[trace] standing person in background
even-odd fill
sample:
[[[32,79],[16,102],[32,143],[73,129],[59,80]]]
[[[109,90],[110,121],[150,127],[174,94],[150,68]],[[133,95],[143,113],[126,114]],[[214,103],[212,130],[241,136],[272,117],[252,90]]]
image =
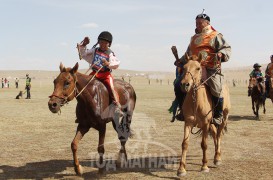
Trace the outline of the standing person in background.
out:
[[[7,81],[8,81],[6,77],[4,80],[4,87],[7,87]]]
[[[31,87],[31,78],[29,78],[29,74],[26,74],[26,84],[25,89],[27,92],[27,97],[24,99],[31,99],[30,91]]]
[[[17,77],[15,80],[15,85],[18,90],[19,80]]]
[[[2,88],[4,88],[4,79],[2,77]]]

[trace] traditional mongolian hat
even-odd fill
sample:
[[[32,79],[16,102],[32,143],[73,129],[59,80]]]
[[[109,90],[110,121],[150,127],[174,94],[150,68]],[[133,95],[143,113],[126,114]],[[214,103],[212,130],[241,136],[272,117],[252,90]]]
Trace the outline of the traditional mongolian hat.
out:
[[[203,9],[202,13],[196,16],[196,19],[200,18],[203,19],[208,20],[210,23],[210,17],[206,14],[205,13],[205,9]]]

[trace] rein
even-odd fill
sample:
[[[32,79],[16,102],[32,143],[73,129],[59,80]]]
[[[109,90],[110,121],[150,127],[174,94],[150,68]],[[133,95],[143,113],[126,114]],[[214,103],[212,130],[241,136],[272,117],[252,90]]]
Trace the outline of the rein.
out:
[[[103,66],[99,68],[97,72],[96,70],[96,72],[88,82],[85,86],[76,96],[76,98],[84,91],[89,84],[96,76],[103,67]],[[76,82],[75,81],[75,83],[76,83]],[[76,86],[75,85],[75,87],[76,87]]]
[[[59,114],[61,114],[61,107],[69,102],[68,99],[73,93],[74,95],[74,97],[77,98],[86,88],[90,83],[93,80],[103,67],[104,66],[100,67],[92,77],[82,89],[80,92],[78,90],[76,85],[77,83],[77,78],[75,77],[73,77],[75,81],[74,82],[75,86],[72,92],[67,96],[62,95],[60,96],[53,93],[53,94],[48,97],[51,98],[55,96],[56,97],[60,99],[63,99],[64,101],[61,105],[60,109],[59,113],[60,112]]]
[[[60,105],[68,104],[69,100],[68,102],[68,99],[74,92],[75,96],[78,91],[76,86],[75,86],[72,92],[67,96],[61,95],[61,96],[54,94],[54,91],[53,94],[48,97],[51,98],[55,96],[56,97],[60,99],[64,99],[64,102]],[[77,78],[74,78],[75,80],[74,84],[75,83],[76,85],[77,81]]]
[[[201,83],[197,86],[196,87],[195,83],[194,84],[195,86],[195,90],[196,90],[201,86],[205,84],[208,80],[212,78],[212,76],[213,76],[222,70],[219,68],[217,68],[215,73],[214,73]],[[192,74],[191,74],[193,82],[194,82],[194,80]]]

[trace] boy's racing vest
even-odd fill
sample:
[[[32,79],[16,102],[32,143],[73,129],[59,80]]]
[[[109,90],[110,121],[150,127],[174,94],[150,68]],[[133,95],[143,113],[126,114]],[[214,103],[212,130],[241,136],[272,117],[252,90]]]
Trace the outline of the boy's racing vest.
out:
[[[94,53],[94,57],[92,63],[92,67],[93,65],[92,69],[95,71],[98,71],[100,68],[100,72],[112,71],[108,68],[103,66],[102,63],[102,59],[106,59],[109,63],[109,56],[112,51],[109,48],[108,50],[103,52],[104,51],[99,50],[99,48],[96,48]]]

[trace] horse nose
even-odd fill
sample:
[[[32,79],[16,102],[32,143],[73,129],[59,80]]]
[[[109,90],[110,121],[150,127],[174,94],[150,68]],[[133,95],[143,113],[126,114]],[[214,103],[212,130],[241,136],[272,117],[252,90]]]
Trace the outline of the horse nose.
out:
[[[55,101],[49,100],[48,105],[49,109],[51,112],[56,113],[59,111],[59,106],[57,102]]]
[[[52,104],[52,107],[55,108],[57,107],[57,103],[56,102]]]
[[[183,88],[188,89],[190,85],[190,83],[181,83],[181,87],[185,87]]]
[[[190,88],[190,83],[181,83],[181,90],[184,92],[188,92]]]

